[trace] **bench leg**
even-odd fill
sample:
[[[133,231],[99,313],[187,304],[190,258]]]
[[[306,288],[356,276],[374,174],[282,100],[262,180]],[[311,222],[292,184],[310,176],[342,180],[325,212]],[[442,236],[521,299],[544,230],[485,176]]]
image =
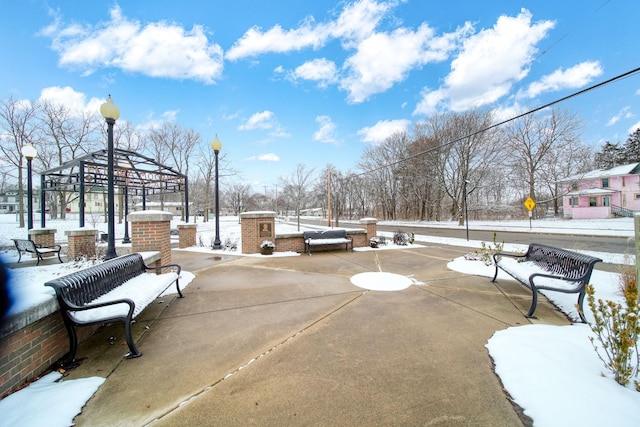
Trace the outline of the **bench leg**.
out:
[[[184,298],[184,296],[181,291],[180,288],[179,284],[179,280],[177,279],[175,283],[176,283],[176,286],[177,292],[179,296],[179,298]]]
[[[537,291],[533,286],[532,289],[532,302],[529,311],[525,316],[525,317],[530,318],[534,318],[536,317],[532,314],[535,312],[537,305]]]
[[[75,360],[75,357],[78,345],[78,341],[76,332],[75,327],[68,317],[63,315],[63,319],[68,336],[69,340],[69,352],[62,357],[58,363],[64,368],[69,369],[78,366],[78,364]]]
[[[129,347],[129,353],[125,357],[128,359],[137,358],[143,355],[136,347],[132,338],[131,323],[133,323],[129,320],[125,320],[125,335],[128,347]]]
[[[579,293],[579,295],[577,305],[578,313],[582,323],[588,323],[584,315],[583,306],[583,304],[585,296],[585,292],[583,291]]]
[[[499,265],[495,264],[495,273],[493,279],[492,278],[491,282],[495,283],[497,278],[498,272],[498,266]]]
[[[58,258],[61,264],[62,263],[64,262],[61,260],[60,251],[58,251],[57,254]]]

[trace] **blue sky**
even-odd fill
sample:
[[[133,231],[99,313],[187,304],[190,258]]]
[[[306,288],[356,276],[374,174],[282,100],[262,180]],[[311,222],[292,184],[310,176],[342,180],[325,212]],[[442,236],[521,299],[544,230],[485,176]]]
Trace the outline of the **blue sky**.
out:
[[[637,0],[529,1],[486,1],[378,0],[338,1],[258,0],[178,2],[161,0],[128,2],[25,0],[4,3],[0,21],[0,52],[3,58],[0,80],[2,98],[59,100],[74,108],[96,110],[110,93],[121,111],[121,118],[142,129],[167,120],[198,131],[207,145],[217,133],[228,161],[255,187],[277,184],[280,176],[290,174],[300,162],[319,171],[330,163],[342,171],[355,170],[364,148],[437,112],[464,111],[474,107],[495,108],[502,120],[521,110],[536,107],[640,66],[640,45],[634,35],[640,10]],[[558,105],[576,112],[584,121],[583,142],[599,147],[605,141],[623,141],[640,123],[640,76],[635,75]]]

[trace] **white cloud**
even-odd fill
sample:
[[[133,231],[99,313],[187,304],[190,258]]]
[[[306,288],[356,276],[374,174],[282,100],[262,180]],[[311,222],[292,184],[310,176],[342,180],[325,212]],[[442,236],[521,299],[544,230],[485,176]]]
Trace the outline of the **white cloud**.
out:
[[[337,69],[335,63],[324,58],[309,61],[298,67],[290,73],[289,78],[293,80],[303,79],[308,80],[317,81],[320,87],[325,87],[336,80]]]
[[[607,126],[611,126],[617,123],[619,120],[624,119],[632,118],[633,114],[629,106],[625,106],[627,107],[622,108],[617,114],[610,119],[606,125]]]
[[[272,129],[277,123],[274,113],[268,110],[266,110],[261,112],[255,113],[243,124],[238,127],[239,130],[269,129]]]
[[[640,129],[640,121],[638,121],[627,130],[627,134],[631,134],[635,132],[638,129]]]
[[[60,65],[81,70],[86,76],[101,68],[116,67],[128,72],[138,73],[154,77],[162,77],[176,79],[190,79],[210,84],[220,77],[223,68],[222,49],[219,45],[209,43],[203,27],[196,25],[189,31],[177,24],[164,21],[144,24],[124,17],[119,6],[115,6],[110,11],[110,20],[93,26],[89,25],[82,27],[76,24],[63,24],[59,18],[41,31],[42,35],[52,38],[52,49],[58,52]]]
[[[297,28],[284,30],[280,25],[276,25],[266,31],[256,26],[249,29],[227,52],[225,57],[232,61],[268,53],[283,53],[310,48],[318,49],[334,38],[344,38],[344,44],[348,45],[370,33],[375,28],[385,12],[391,8],[394,2],[377,2],[373,0],[361,0],[347,5],[336,20],[318,24],[312,16],[307,17]]]
[[[361,136],[361,140],[375,145],[382,143],[387,138],[398,132],[405,132],[411,123],[409,120],[401,119],[397,120],[386,120],[377,122],[376,124],[370,127],[366,127],[359,130],[357,134]]]
[[[374,33],[358,44],[356,53],[346,60],[344,66],[347,72],[346,76],[339,85],[349,93],[348,98],[350,102],[359,103],[364,101],[374,94],[384,92],[395,84],[405,79],[410,71],[431,62],[438,62],[447,59],[451,51],[457,48],[461,39],[471,31],[471,24],[466,24],[455,31],[436,38],[434,30],[426,24],[422,24],[416,31],[405,28],[399,28],[389,33]]]
[[[461,52],[451,63],[451,71],[446,77],[442,86],[434,91],[424,89],[422,97],[413,114],[428,114],[441,107],[455,111],[460,111],[491,104],[509,92],[514,84],[526,76],[537,51],[536,46],[556,24],[552,21],[540,21],[532,24],[532,14],[524,8],[516,17],[500,16],[493,28],[483,30],[465,40]]]
[[[317,122],[320,127],[313,135],[313,139],[320,142],[327,143],[337,144],[338,143],[336,131],[336,126],[330,117],[330,116],[324,115],[315,117],[316,124]]]
[[[244,123],[239,126],[237,130],[269,130],[269,136],[273,138],[287,138],[291,136],[288,132],[285,131],[278,121],[274,113],[268,110],[265,110],[261,112],[255,113]]]
[[[55,86],[42,89],[38,102],[43,102],[45,101],[57,105],[62,105],[66,107],[71,114],[79,114],[99,115],[99,109],[101,104],[107,99],[91,98],[87,103],[86,95],[73,89],[72,87],[68,86],[63,87]]]
[[[566,88],[578,88],[584,86],[603,73],[603,69],[598,61],[586,61],[565,70],[559,69],[552,73],[543,77],[538,81],[531,84],[525,92],[525,97],[532,98],[537,96],[541,93],[560,90]]]
[[[256,156],[252,156],[244,159],[246,160],[244,161],[261,161],[276,162],[280,161],[280,160],[279,156],[273,153],[264,153],[266,154],[261,154]]]

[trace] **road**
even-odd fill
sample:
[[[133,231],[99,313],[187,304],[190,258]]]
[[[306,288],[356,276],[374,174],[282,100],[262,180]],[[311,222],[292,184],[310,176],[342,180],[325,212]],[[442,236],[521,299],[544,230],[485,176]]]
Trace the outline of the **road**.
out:
[[[525,229],[521,231],[497,231],[496,242],[502,242],[528,245],[533,242],[569,249],[582,250],[588,250],[618,254],[635,253],[635,243],[632,237],[599,236],[584,234],[574,235],[534,232]],[[466,228],[462,226],[458,228],[447,228],[423,226],[392,226],[378,224],[377,229],[381,231],[392,232],[400,230],[405,232],[444,238],[451,238],[466,239]],[[477,230],[469,229],[469,240],[482,241],[493,244],[493,231],[487,230]],[[326,225],[326,220],[313,220],[301,219],[301,223],[317,225]],[[342,221],[341,225],[347,227],[359,226],[357,222],[350,222]],[[589,233],[581,229],[579,233]]]

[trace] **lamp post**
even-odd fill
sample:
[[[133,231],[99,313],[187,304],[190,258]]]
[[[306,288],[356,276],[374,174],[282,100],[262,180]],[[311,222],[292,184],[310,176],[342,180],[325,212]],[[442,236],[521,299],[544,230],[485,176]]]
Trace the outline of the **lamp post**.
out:
[[[469,241],[469,232],[468,217],[467,196],[467,185],[470,181],[466,180],[464,182],[464,202],[465,216],[466,236],[466,240]]]
[[[113,129],[115,122],[120,117],[120,111],[114,103],[110,94],[107,101],[100,106],[100,113],[105,118],[107,125],[108,161],[108,209],[107,207],[108,223],[107,250],[105,257],[107,260],[117,257],[115,246],[115,213],[114,168],[114,152]]]
[[[21,148],[21,153],[27,160],[27,178],[28,206],[28,210],[27,227],[30,231],[33,227],[33,194],[32,190],[33,186],[32,181],[32,160],[37,156],[37,152],[30,142],[26,145]]]
[[[127,219],[129,211],[128,210],[128,187],[125,183],[124,192],[124,228],[125,226],[124,233],[122,243],[125,244],[131,243],[131,240],[129,234],[129,230],[128,221]]]
[[[222,249],[221,242],[219,232],[219,181],[218,160],[218,156],[222,147],[223,146],[216,133],[214,140],[211,143],[211,148],[213,149],[215,156],[215,234],[215,238],[214,243],[212,249]]]

